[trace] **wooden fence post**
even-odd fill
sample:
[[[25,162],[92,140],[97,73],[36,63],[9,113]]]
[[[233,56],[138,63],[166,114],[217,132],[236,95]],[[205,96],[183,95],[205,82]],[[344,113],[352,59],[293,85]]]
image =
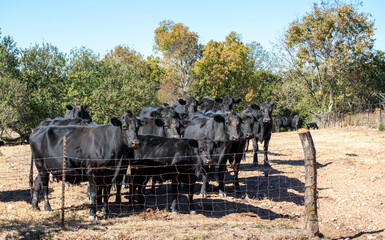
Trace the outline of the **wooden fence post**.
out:
[[[298,132],[302,145],[304,153],[305,177],[305,207],[306,229],[308,234],[312,236],[318,236],[319,234],[318,214],[317,203],[317,180],[316,157],[316,151],[312,137],[309,130],[303,128],[298,130]]]
[[[64,136],[63,139],[63,149],[62,166],[62,199],[61,216],[61,229],[64,230],[66,229],[65,224],[65,216],[64,212],[65,204],[65,178],[66,160],[65,162],[66,156],[66,136]]]

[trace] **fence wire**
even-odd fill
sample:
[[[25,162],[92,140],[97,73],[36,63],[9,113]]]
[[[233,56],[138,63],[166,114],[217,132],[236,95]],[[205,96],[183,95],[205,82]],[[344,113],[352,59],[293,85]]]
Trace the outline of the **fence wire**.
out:
[[[294,159],[287,155],[287,151],[297,151],[303,156],[302,149],[298,148],[288,148],[279,153],[269,152],[271,167],[263,167],[263,150],[258,153],[260,166],[253,166],[252,161],[252,151],[244,152],[245,158],[240,162],[239,171],[239,191],[234,186],[234,166],[228,162],[224,172],[214,171],[207,190],[207,197],[205,198],[200,195],[202,184],[201,176],[197,179],[194,189],[194,197],[195,209],[198,214],[217,217],[225,216],[234,213],[254,213],[264,219],[287,218],[293,217],[285,210],[279,211],[287,206],[295,206],[303,208],[304,200],[304,173],[303,158]],[[116,195],[116,189],[111,190],[108,207],[112,216],[128,216],[150,210],[169,210],[172,199],[172,183],[168,175],[173,174],[193,179],[194,172],[185,173],[177,172],[166,172],[162,174],[150,174],[139,176],[147,179],[144,188],[145,200],[143,204],[138,202],[139,194],[137,190],[134,194],[134,201],[130,203],[128,184],[119,182],[118,185],[122,185],[121,203],[115,203]],[[66,211],[76,212],[80,207],[90,203],[86,196],[88,185],[86,181],[78,185],[66,185]],[[0,172],[0,178],[2,182],[14,180],[23,181],[23,186],[27,187],[30,159],[27,165],[25,160],[18,160],[14,158],[7,161],[12,167],[8,169],[3,168]],[[188,182],[179,183],[177,212],[184,213],[189,213],[187,196],[188,190]],[[114,166],[101,167],[102,166],[88,168],[82,167],[66,169],[66,178],[76,177],[89,178],[84,175],[86,170],[97,171],[108,169],[114,171]],[[62,168],[48,169],[48,171],[55,173],[54,182],[49,182],[50,195],[54,194],[60,198],[61,186],[60,181]],[[127,166],[127,176],[131,177],[131,169],[138,168],[143,169],[150,168],[162,172],[161,168],[171,166],[149,166],[137,164],[133,166]],[[218,197],[218,176],[224,173],[224,180],[226,197]],[[53,209],[59,211],[60,207],[52,196],[49,196]],[[113,175],[100,177],[101,186],[112,182],[103,182],[103,179],[111,179]],[[11,202],[12,194],[6,195],[4,191],[0,196],[0,202],[6,197]],[[184,164],[177,167],[186,169],[194,168],[198,166]],[[60,161],[62,155],[47,160]],[[30,196],[24,195],[25,201],[30,202]],[[84,163],[91,159],[75,159]],[[39,205],[43,205],[44,200],[41,193],[41,200]],[[35,167],[33,176],[36,177],[38,172]],[[17,190],[21,186],[15,185],[13,190]],[[290,166],[282,171],[281,166]],[[180,158],[189,158],[198,156],[185,156]],[[142,161],[136,158],[136,162]],[[34,159],[38,161],[44,159]],[[15,196],[16,200],[20,198]],[[264,207],[263,203],[268,205]]]

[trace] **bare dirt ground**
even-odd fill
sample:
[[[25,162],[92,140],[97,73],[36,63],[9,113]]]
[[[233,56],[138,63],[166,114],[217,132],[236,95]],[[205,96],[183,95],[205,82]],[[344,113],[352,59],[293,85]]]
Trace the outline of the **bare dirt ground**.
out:
[[[158,196],[148,195],[147,211],[139,213],[128,210],[128,200],[124,197],[122,206],[111,206],[112,218],[93,222],[88,221],[88,201],[86,197],[86,183],[68,188],[65,197],[65,222],[68,230],[64,231],[60,229],[61,199],[61,183],[50,183],[50,201],[53,212],[32,211],[30,200],[28,181],[30,162],[30,150],[28,145],[20,146],[4,146],[0,148],[0,239],[7,239],[308,239],[304,227],[304,178],[303,151],[297,132],[285,132],[273,133],[269,151],[269,157],[272,167],[267,178],[263,175],[266,169],[251,166],[251,153],[247,153],[246,161],[242,162],[240,176],[241,194],[233,193],[231,173],[227,175],[228,184],[226,186],[227,197],[219,198],[214,190],[207,199],[202,199],[196,194],[194,199],[197,206],[197,215],[188,214],[184,205],[185,199],[181,199],[181,214],[172,214],[166,210],[169,200],[165,195],[168,186],[160,187]],[[370,129],[360,128],[329,128],[311,131],[317,153],[318,189],[319,193],[318,208],[320,231],[325,239],[385,239],[385,133]],[[263,157],[259,154],[260,163]],[[114,196],[109,200],[114,202]],[[43,209],[42,201],[39,206]]]

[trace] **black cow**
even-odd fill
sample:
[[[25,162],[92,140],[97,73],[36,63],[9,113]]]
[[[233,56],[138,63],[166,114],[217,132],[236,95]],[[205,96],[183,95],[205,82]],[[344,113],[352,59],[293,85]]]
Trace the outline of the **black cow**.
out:
[[[303,120],[302,118],[297,116],[296,118],[295,116],[292,120],[292,128],[296,130],[300,129],[301,127],[302,129],[303,124]]]
[[[241,119],[241,126],[240,124],[242,134],[240,135],[242,136],[239,141],[235,142],[232,144],[229,156],[229,163],[233,165],[234,171],[234,184],[235,190],[237,193],[240,189],[239,188],[239,181],[238,179],[240,162],[244,158],[245,154],[245,150],[248,140],[253,139],[254,135],[253,132],[254,118],[252,114],[248,109],[244,109],[239,115]]]
[[[89,107],[88,105],[81,105],[77,103],[75,105],[71,106],[72,105],[67,105],[66,108],[67,109],[65,114],[64,118],[70,118],[70,119],[74,118],[78,118],[87,120],[92,123],[92,119],[88,111]]]
[[[98,204],[102,202],[102,193],[104,202],[103,211],[106,217],[108,217],[108,199],[112,183],[121,183],[128,166],[128,158],[134,158],[133,148],[138,147],[139,143],[137,139],[137,134],[139,126],[139,121],[129,110],[120,120],[116,118],[111,118],[111,124],[95,126],[59,126],[49,125],[41,128],[30,135],[31,159],[30,184],[32,193],[32,205],[33,209],[39,209],[38,204],[40,192],[40,186],[42,186],[45,201],[44,208],[47,211],[52,211],[48,199],[48,176],[50,172],[56,177],[62,179],[61,175],[63,148],[63,138],[65,135],[67,140],[66,163],[66,181],[74,184],[81,182],[88,181],[90,190],[91,199],[91,203],[89,216],[92,221],[96,218],[96,199]],[[32,183],[33,174],[33,160],[38,171],[34,188]]]
[[[271,138],[271,133],[273,124],[272,121],[272,113],[275,102],[273,98],[270,103],[266,102],[259,104],[261,105],[252,104],[246,107],[247,110],[250,111],[255,119],[253,127],[253,135],[254,133],[253,142],[253,165],[258,165],[258,157],[257,153],[259,148],[257,142],[264,143],[264,165],[269,166],[267,154],[269,142]]]
[[[179,98],[178,103],[174,104],[173,107],[180,117],[180,119],[184,119],[187,118],[192,117],[195,112],[197,111],[199,103],[194,97],[191,96],[186,99],[187,100],[181,99],[180,100]]]
[[[307,123],[307,129],[311,129],[311,128],[315,129],[319,129],[318,125],[316,124],[318,123],[312,122],[311,123]]]
[[[279,132],[281,128],[283,128],[293,130],[293,129],[297,130],[302,127],[303,123],[303,122],[302,118],[298,117],[293,117],[288,116],[288,117],[275,118],[275,126],[276,132]]]
[[[163,181],[172,180],[172,198],[171,211],[176,213],[176,203],[179,185],[184,182],[188,187],[188,200],[190,213],[194,214],[195,210],[193,198],[195,183],[200,174],[204,173],[203,169],[206,165],[211,163],[212,150],[219,144],[214,142],[208,138],[203,138],[198,140],[182,138],[166,138],[157,136],[145,135],[139,135],[140,147],[135,150],[135,159],[130,161],[130,167],[131,171],[130,180],[130,200],[132,207],[134,203],[134,193],[137,186],[139,190],[138,202],[142,208],[144,205],[144,189],[150,177],[155,177],[159,178]]]
[[[198,103],[199,103],[199,110],[205,113],[206,112],[211,111],[215,112],[220,111],[226,112],[227,111],[231,111],[232,109],[233,104],[237,104],[237,103],[241,102],[242,98],[233,98],[229,96],[225,96],[222,100],[222,98],[214,98],[210,97],[201,99]]]
[[[211,117],[198,111],[194,115],[190,120],[191,121],[185,130],[185,137],[196,139],[207,137],[212,139],[215,141],[222,141],[223,145],[217,148],[213,157],[213,168],[217,166],[219,190],[219,196],[223,197],[226,196],[225,191],[224,179],[226,168],[226,164],[232,143],[240,140],[240,118],[236,113],[232,112],[222,113],[224,112],[210,113]],[[201,192],[201,196],[206,198],[206,190],[208,183],[208,179],[204,176],[201,177],[203,182]],[[212,168],[210,172],[214,171]]]

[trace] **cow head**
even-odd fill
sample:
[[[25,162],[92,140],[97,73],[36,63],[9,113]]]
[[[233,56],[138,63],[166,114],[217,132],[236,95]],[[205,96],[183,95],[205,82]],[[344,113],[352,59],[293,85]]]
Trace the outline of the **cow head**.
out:
[[[131,148],[138,148],[140,143],[139,144],[138,135],[138,130],[140,126],[140,123],[138,119],[133,115],[131,111],[127,111],[121,118],[120,120],[116,118],[111,118],[111,123],[112,125],[121,127],[123,135],[124,140],[126,145]]]
[[[198,155],[200,164],[207,165],[211,165],[212,163],[212,157],[214,153],[214,149],[221,147],[224,143],[221,141],[214,141],[210,138],[206,137],[202,138],[197,141],[192,142],[192,141],[189,142],[190,146],[192,146],[198,148]]]
[[[165,137],[173,138],[174,137],[179,137],[183,134],[181,134],[181,130],[182,126],[179,119],[175,117],[166,117],[162,119],[164,122],[165,123],[163,127],[164,127],[165,131]]]
[[[229,139],[231,141],[238,142],[242,136],[241,127],[241,119],[239,115],[236,112],[232,111],[228,111],[230,112],[226,112],[225,121],[226,132],[228,133]]]
[[[272,123],[272,115],[273,107],[275,103],[274,98],[270,103],[266,102],[263,103],[259,105],[262,119],[262,122],[265,123],[269,124]]]
[[[224,97],[222,101],[221,108],[222,111],[231,111],[233,107],[233,104],[237,104],[237,103],[241,102],[242,99],[240,98],[233,98],[227,95],[227,96]]]
[[[89,107],[88,105],[81,105],[78,103],[77,102],[74,106],[68,105],[66,107],[66,113],[64,117],[67,118],[78,118],[86,120],[90,122],[92,122],[92,119],[88,111]]]
[[[253,130],[252,130],[255,119],[250,111],[246,109],[245,109],[240,113],[241,123],[241,130],[243,137],[245,137],[247,139],[251,139],[254,137]]]

